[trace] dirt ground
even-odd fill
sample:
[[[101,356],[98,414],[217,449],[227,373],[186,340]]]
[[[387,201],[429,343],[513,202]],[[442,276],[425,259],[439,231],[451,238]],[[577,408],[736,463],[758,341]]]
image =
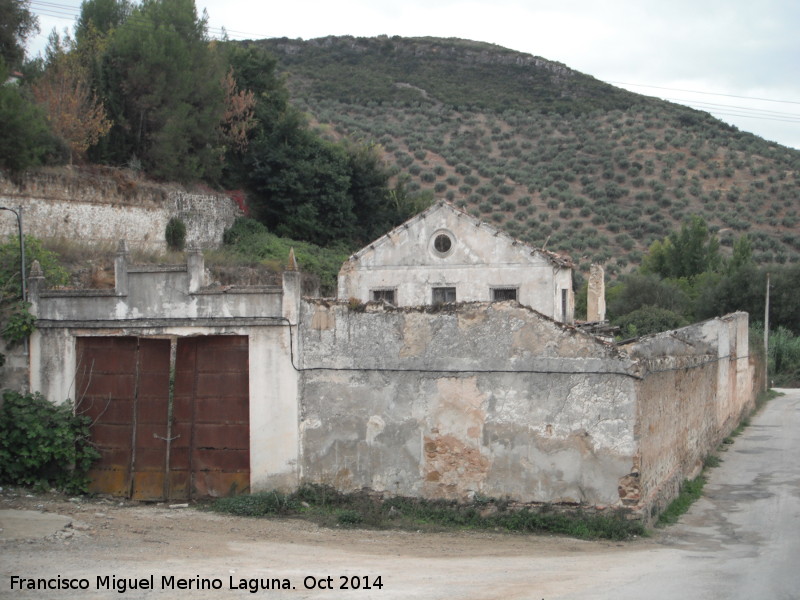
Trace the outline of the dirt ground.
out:
[[[659,544],[656,537],[625,542],[591,542],[559,537],[467,532],[435,533],[321,528],[306,521],[241,518],[165,504],[142,504],[111,499],[84,499],[5,488],[0,495],[0,598],[143,598],[216,598],[250,597],[291,598],[499,598],[554,598],[592,588],[591,572],[624,560],[624,554],[646,552]],[[50,578],[52,586],[84,586],[88,589],[26,590],[27,579]],[[219,589],[196,589],[217,585]]]
[[[703,495],[677,525],[654,531],[650,537],[624,542],[591,542],[559,537],[477,532],[431,533],[320,528],[306,521],[240,518],[161,504],[140,504],[110,499],[88,500],[9,489],[0,490],[0,599],[173,599],[275,598],[280,599],[567,600],[673,600],[680,598],[740,600],[797,598],[800,587],[800,463],[797,459],[797,433],[800,429],[800,390],[783,390],[786,395],[769,402],[740,437],[723,449],[721,465],[711,470]],[[26,589],[38,578],[59,589]]]

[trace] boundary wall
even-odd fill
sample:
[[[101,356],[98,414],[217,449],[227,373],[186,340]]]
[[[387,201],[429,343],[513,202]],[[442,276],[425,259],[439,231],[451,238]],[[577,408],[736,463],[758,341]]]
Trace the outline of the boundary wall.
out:
[[[170,218],[178,217],[185,223],[187,231],[186,244],[204,248],[215,248],[221,244],[224,231],[243,213],[235,202],[227,196],[213,193],[191,193],[172,186],[162,186],[127,176],[121,172],[98,176],[83,172],[42,171],[27,174],[17,183],[0,178],[0,205],[23,209],[24,232],[37,238],[74,240],[101,246],[105,244],[112,252],[120,239],[126,239],[133,249],[148,251],[166,250],[165,229]],[[5,213],[0,218],[0,237],[17,236],[17,224],[13,214]]]
[[[697,473],[704,459],[754,405],[754,378],[749,355],[747,314],[738,313],[617,346],[512,302],[482,302],[422,307],[394,308],[380,303],[360,304],[300,298],[300,272],[285,272],[282,286],[207,288],[201,252],[189,252],[186,266],[140,267],[130,264],[126,245],[121,243],[115,263],[116,287],[110,290],[50,291],[42,289],[40,272],[32,271],[29,290],[39,327],[30,340],[30,387],[58,403],[74,395],[76,337],[89,336],[161,337],[236,334],[250,337],[251,490],[291,489],[304,482],[329,484],[344,492],[365,489],[385,494],[463,500],[477,496],[507,498],[522,503],[553,503],[597,509],[622,508],[647,521],[676,495],[681,482]]]

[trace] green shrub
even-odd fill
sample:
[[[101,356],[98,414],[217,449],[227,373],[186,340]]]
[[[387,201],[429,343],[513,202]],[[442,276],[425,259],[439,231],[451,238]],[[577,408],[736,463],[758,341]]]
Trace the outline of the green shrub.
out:
[[[685,317],[670,310],[654,306],[644,306],[614,320],[614,324],[620,327],[621,333],[624,338],[646,335],[683,327],[689,324]]]
[[[800,381],[800,337],[796,336],[787,328],[780,326],[775,330],[771,330],[769,336],[769,346],[768,367],[772,385],[791,387],[797,386]]]
[[[91,465],[100,455],[89,443],[90,418],[74,414],[72,402],[68,402],[58,405],[51,403],[39,394],[23,394],[13,391],[6,391],[3,395],[3,403],[0,409],[0,482],[5,484],[60,488],[69,493],[85,492],[89,480],[86,475]]]
[[[0,300],[21,300],[20,281],[20,257],[19,238],[15,237],[0,245]],[[25,235],[26,272],[29,274],[33,261],[39,261],[47,286],[56,286],[68,284],[69,274],[59,261],[59,257],[56,253],[44,248],[40,240],[34,237]]]
[[[245,260],[269,266],[275,266],[279,270],[288,258],[290,249],[294,249],[296,259],[301,271],[316,276],[320,282],[321,293],[331,295],[335,294],[338,271],[350,253],[345,246],[325,248],[306,242],[280,237],[270,232],[263,224],[248,218],[240,218],[235,221],[234,225],[223,234],[224,252],[230,252],[240,260]]]
[[[13,346],[29,337],[35,328],[36,317],[29,313],[30,303],[24,302],[19,302],[11,314],[2,330],[2,337],[7,343],[9,347]]]
[[[57,154],[58,144],[49,129],[44,111],[26,96],[23,89],[15,85],[0,85],[0,169],[7,170],[12,173],[19,173],[48,161],[48,155]],[[5,82],[8,74],[8,69],[0,62],[0,82]]]
[[[270,515],[283,515],[300,508],[300,503],[293,497],[278,491],[270,491],[248,495],[246,494],[221,498],[215,501],[214,510],[239,516],[258,517]]]
[[[181,251],[185,248],[186,234],[186,227],[184,222],[178,217],[171,217],[167,224],[165,232],[165,238],[169,249],[175,251]]]

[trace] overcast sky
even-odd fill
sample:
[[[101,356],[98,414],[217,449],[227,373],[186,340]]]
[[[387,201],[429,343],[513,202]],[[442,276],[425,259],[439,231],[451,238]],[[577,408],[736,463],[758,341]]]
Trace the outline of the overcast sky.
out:
[[[492,43],[549,59],[631,91],[689,104],[765,138],[800,149],[800,2],[796,0],[551,0],[472,0],[295,0],[276,2],[245,0],[196,0],[198,11],[208,10],[210,34],[218,35],[224,26],[232,40],[282,37],[310,39],[330,35],[376,36],[381,35],[455,37]],[[40,17],[42,33],[30,47],[36,55],[50,29],[70,27],[79,11],[80,0],[31,0],[30,9]]]

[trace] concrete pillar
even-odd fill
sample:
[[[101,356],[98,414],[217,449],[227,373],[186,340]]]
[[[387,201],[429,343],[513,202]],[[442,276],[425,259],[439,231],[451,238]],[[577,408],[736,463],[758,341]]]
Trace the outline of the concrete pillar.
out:
[[[283,303],[282,308],[283,315],[287,320],[294,325],[298,322],[300,303],[302,295],[301,284],[301,275],[300,271],[284,271],[282,284],[283,290]]]
[[[602,266],[597,264],[591,264],[588,286],[587,309],[587,322],[600,322],[605,320],[606,309],[604,279],[604,270]]]
[[[187,267],[189,278],[189,293],[196,293],[204,286],[205,280],[204,256],[200,248],[196,246],[189,247],[187,255]]]
[[[39,303],[40,295],[44,281],[43,271],[38,260],[34,260],[32,263],[27,285],[28,300],[31,306],[29,310],[34,316],[38,316],[39,312]]]
[[[117,251],[114,264],[115,272],[115,292],[117,296],[127,296],[129,292],[129,276],[128,272],[129,258],[129,252],[128,245],[126,240],[120,240]]]

